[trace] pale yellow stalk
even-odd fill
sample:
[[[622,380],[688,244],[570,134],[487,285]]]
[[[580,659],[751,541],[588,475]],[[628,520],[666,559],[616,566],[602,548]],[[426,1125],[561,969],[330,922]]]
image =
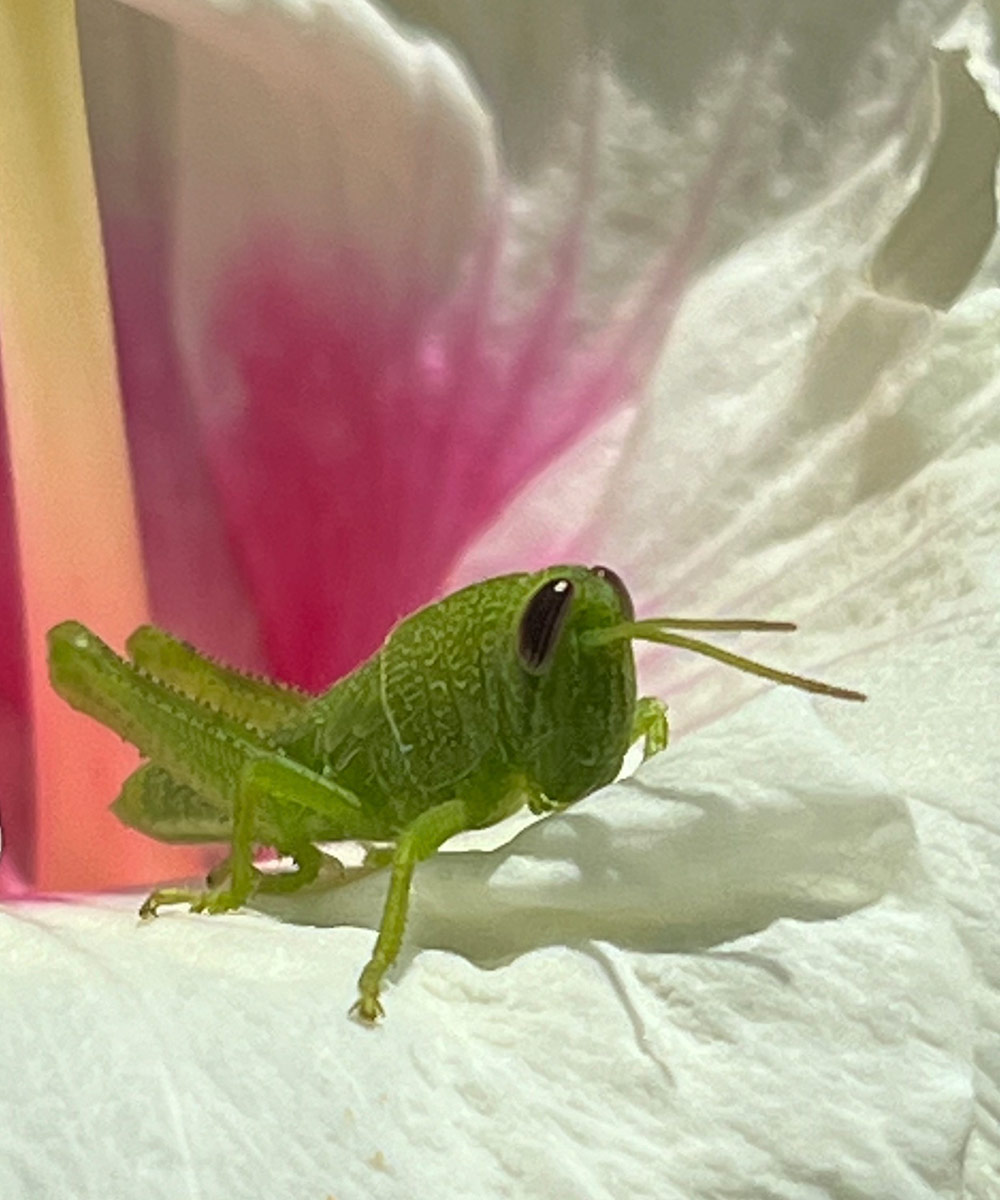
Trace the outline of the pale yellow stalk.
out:
[[[182,873],[197,858],[152,843],[122,828],[105,810],[136,756],[112,735],[71,710],[49,689],[44,658],[44,634],[56,622],[74,616],[117,643],[147,616],[147,601],[114,351],[108,291],[85,114],[73,0],[0,0],[0,350],[17,518],[37,781],[37,833],[32,881],[41,888],[91,888]]]

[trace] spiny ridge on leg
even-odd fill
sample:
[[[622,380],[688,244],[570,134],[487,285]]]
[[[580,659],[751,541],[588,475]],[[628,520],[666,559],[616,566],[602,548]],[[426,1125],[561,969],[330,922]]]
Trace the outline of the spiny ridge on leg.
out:
[[[300,718],[311,697],[293,688],[222,664],[157,627],[147,625],[136,629],[126,642],[126,649],[134,664],[154,676],[170,684],[190,697],[240,721],[247,722],[267,733]]]

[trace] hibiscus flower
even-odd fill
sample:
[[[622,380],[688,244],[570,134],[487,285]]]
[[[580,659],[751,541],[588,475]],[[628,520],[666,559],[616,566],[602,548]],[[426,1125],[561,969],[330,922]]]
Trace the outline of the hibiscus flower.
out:
[[[418,868],[405,954],[384,994],[389,1017],[373,1032],[345,1018],[382,906],[384,875],[268,902],[268,910],[212,920],[175,913],[137,930],[133,894],[10,902],[0,915],[0,1055],[11,1083],[0,1122],[0,1193],[6,1196],[558,1196],[991,1197],[1000,1185],[995,901],[1000,889],[996,780],[1000,297],[994,241],[999,92],[988,9],[947,3],[584,6],[280,3],[233,7],[202,0],[87,1],[78,10],[84,89],[110,286],[123,409],[106,387],[79,473],[64,443],[24,439],[36,416],[15,288],[0,289],[10,471],[0,495],[6,554],[4,660],[4,879],[24,890],[116,885],[176,870],[124,843],[103,854],[98,821],[129,761],[44,691],[37,625],[74,615],[119,638],[148,611],[159,621],[233,662],[319,689],[374,649],[397,616],[482,575],[555,561],[609,562],[629,582],[639,612],[793,618],[803,631],[760,657],[868,691],[864,707],[792,694],[669,650],[643,652],[642,687],[671,704],[669,750],[564,813],[470,835]],[[95,534],[69,572],[50,530],[72,529],[76,505]],[[58,488],[66,522],[37,523],[31,502]],[[0,266],[16,260],[2,224]],[[74,881],[74,837],[88,878]]]

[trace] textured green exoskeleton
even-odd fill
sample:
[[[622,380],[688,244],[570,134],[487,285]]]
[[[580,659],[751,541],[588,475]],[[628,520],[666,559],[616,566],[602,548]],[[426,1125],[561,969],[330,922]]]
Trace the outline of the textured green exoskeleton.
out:
[[[387,901],[372,958],[361,973],[355,1012],[368,1023],[380,1016],[379,986],[401,947],[413,868],[455,834],[498,822],[526,804],[535,813],[564,808],[615,778],[629,746],[642,737],[646,756],[667,746],[665,706],[653,698],[637,699],[631,640],[639,637],[696,651],[779,682],[851,700],[862,695],[762,666],[674,630],[791,629],[783,622],[635,619],[629,593],[615,573],[603,567],[557,566],[536,573],[501,576],[463,589],[399,622],[378,653],[316,698],[221,666],[155,627],[140,627],[127,642],[127,662],[76,621],[63,623],[48,634],[52,686],[72,705],[114,729],[151,761],[130,775],[112,809],[124,823],[164,842],[229,842],[230,856],[201,889],[167,888],[153,892],[140,911],[150,917],[164,904],[188,903],[193,910],[217,913],[242,906],[256,890],[291,890],[315,879],[322,857],[315,844],[355,839],[372,844],[366,866],[391,865]],[[270,846],[295,860],[294,872],[263,874],[253,864],[254,847]]]

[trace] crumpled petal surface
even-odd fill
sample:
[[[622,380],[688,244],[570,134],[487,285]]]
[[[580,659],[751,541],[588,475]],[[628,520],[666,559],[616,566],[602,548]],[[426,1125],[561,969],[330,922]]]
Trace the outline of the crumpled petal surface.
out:
[[[323,931],[246,916],[201,922],[170,915],[141,930],[123,904],[76,910],[22,905],[0,925],[6,973],[0,1054],[19,1063],[19,1092],[38,1098],[38,1107],[5,1094],[0,1177],[4,1195],[71,1193],[81,1198],[127,1194],[125,1180],[143,1180],[145,1195],[190,1195],[485,1196],[621,1195],[706,1197],[755,1187],[760,1195],[955,1196],[973,1097],[967,962],[936,893],[923,876],[904,799],[823,727],[807,701],[775,695],[696,735],[641,770],[635,782],[607,789],[564,814],[532,825],[499,853],[441,854],[419,872],[411,944],[450,949],[414,954],[386,996],[388,1018],[373,1032],[344,1017],[371,935],[357,928]],[[285,915],[368,927],[377,921],[381,887],[375,878],[311,902],[289,897]],[[42,1113],[61,1132],[46,1162],[32,1153]]]

